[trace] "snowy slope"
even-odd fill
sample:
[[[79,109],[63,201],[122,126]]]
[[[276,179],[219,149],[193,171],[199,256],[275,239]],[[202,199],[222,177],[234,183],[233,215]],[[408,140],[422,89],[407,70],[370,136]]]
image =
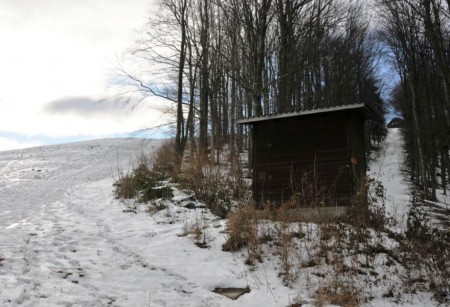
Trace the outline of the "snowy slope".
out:
[[[203,208],[189,209],[184,206],[192,202],[186,194],[177,190],[173,202],[165,202],[166,209],[149,214],[147,205],[137,205],[137,213],[125,212],[126,204],[113,198],[112,185],[118,170],[135,166],[139,155],[151,153],[160,143],[155,141],[132,139],[112,139],[0,152],[0,306],[259,306],[287,306],[295,301],[310,302],[315,290],[311,285],[323,283],[326,279],[312,274],[315,270],[327,275],[327,265],[299,269],[299,279],[290,288],[283,285],[280,275],[280,264],[271,253],[266,253],[263,262],[251,267],[245,266],[246,251],[231,253],[222,251],[222,245],[225,241],[225,220],[220,220]],[[410,200],[410,187],[403,177],[400,131],[391,129],[380,157],[370,164],[371,175],[382,182],[386,190],[386,211],[396,222],[397,229],[401,232],[405,229]],[[375,298],[367,306],[425,306],[436,305],[429,292],[413,294],[403,290],[399,275],[404,273],[401,265],[386,266],[387,255],[375,255],[374,269],[382,282],[371,284],[372,275],[358,275],[354,282]],[[249,287],[251,292],[234,301],[212,292],[217,287]],[[198,239],[191,233],[194,226],[202,227],[208,248],[200,248],[194,244]],[[387,245],[398,245],[387,237],[373,235]],[[386,288],[392,288],[399,298],[385,297]],[[299,238],[298,242],[306,248],[309,243]],[[304,227],[318,228],[307,223]]]
[[[95,268],[94,276],[108,272],[107,267],[97,266],[96,260],[90,259],[94,249],[99,248],[98,257],[101,249],[108,241],[102,231],[100,221],[89,208],[98,204],[107,205],[110,198],[110,182],[105,184],[104,179],[111,181],[113,169],[118,167],[118,161],[133,159],[143,146],[150,148],[152,143],[144,143],[139,140],[105,140],[35,148],[13,151],[0,152],[0,256],[5,259],[2,263],[0,282],[0,304],[51,305],[60,305],[64,302],[100,301],[108,295],[97,290],[92,283],[83,287],[71,281],[83,275],[89,277],[89,266]],[[86,202],[80,205],[77,193],[83,195]],[[82,264],[80,258],[89,259],[90,264]]]
[[[402,147],[403,142],[402,140],[400,128],[392,128],[389,132],[382,147],[377,156],[369,164],[369,170],[368,175],[378,181],[380,181],[385,189],[385,203],[386,215],[394,220],[396,227],[399,232],[403,232],[406,230],[409,207],[412,201],[411,192],[411,184],[406,180],[407,174],[405,170],[404,155]]]
[[[288,305],[291,296],[288,289],[282,286],[273,270],[261,276],[258,272],[249,272],[239,257],[221,251],[221,246],[225,239],[222,233],[225,222],[200,209],[190,210],[175,204],[168,204],[168,208],[151,216],[145,213],[123,213],[124,205],[112,197],[113,175],[117,168],[132,165],[141,151],[149,153],[158,142],[132,140],[105,140],[0,152],[0,258],[5,260],[0,262],[0,306],[7,306],[128,306],[271,306]],[[180,236],[191,224],[199,222],[205,225],[209,249],[202,249],[194,245],[192,236]],[[235,301],[211,292],[216,287],[231,287],[252,287],[252,292]],[[181,200],[187,196],[181,193],[177,197]]]
[[[412,203],[412,194],[413,188],[411,182],[407,180],[408,176],[407,169],[404,161],[403,142],[399,127],[390,129],[382,148],[378,155],[369,165],[370,170],[369,175],[373,178],[380,181],[385,189],[385,202],[386,214],[394,220],[398,232],[405,232],[407,225],[407,219],[409,210]],[[448,229],[450,225],[450,195],[444,195],[443,189],[437,189],[437,202],[426,200],[416,204],[426,215],[428,220],[427,223],[429,227],[437,227],[441,229]]]

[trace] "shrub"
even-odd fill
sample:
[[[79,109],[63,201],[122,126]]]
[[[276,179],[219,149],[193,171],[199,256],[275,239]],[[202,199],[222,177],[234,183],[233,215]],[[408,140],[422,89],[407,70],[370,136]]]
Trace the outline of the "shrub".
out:
[[[352,197],[350,202],[351,208],[348,222],[357,227],[364,228],[370,227],[376,230],[382,231],[389,222],[389,221],[385,213],[385,203],[384,188],[381,182],[372,179],[368,177],[364,177],[358,180],[354,195]]]
[[[184,167],[183,176],[184,182],[188,189],[192,190],[197,198],[204,203],[212,212],[220,217],[225,218],[233,205],[233,200],[238,199],[245,193],[247,187],[242,178],[242,172],[237,173],[236,169],[225,169],[211,162],[207,156],[203,155],[198,155],[191,158]]]
[[[411,267],[422,269],[429,276],[425,276],[429,283],[429,288],[435,294],[435,298],[441,302],[448,302],[448,296],[450,292],[450,231],[429,226],[428,223],[429,222],[425,212],[417,208],[418,204],[414,203],[409,212],[407,223],[408,228],[406,234],[407,243],[402,245],[403,251],[405,256],[404,261]],[[416,198],[415,202],[419,201]]]
[[[247,264],[253,264],[255,260],[261,261],[261,249],[258,234],[258,220],[256,210],[252,203],[244,203],[234,212],[229,213],[228,218],[228,236],[226,241],[223,246],[223,251],[237,251],[244,247],[247,247],[248,253]]]
[[[156,149],[151,158],[152,166],[152,171],[157,173],[166,174],[176,180],[180,171],[180,162],[175,150],[175,145],[173,140],[169,140],[164,142],[161,146]]]
[[[351,214],[350,219],[354,226],[361,227],[366,227],[369,221],[369,208],[368,193],[370,185],[369,181],[368,181],[367,177],[363,177],[358,181],[353,195],[350,202],[351,209],[350,210]]]
[[[169,199],[173,197],[172,189],[160,183],[168,177],[165,174],[151,171],[146,164],[140,163],[131,173],[119,178],[114,184],[114,192],[117,198],[123,198],[127,199],[134,198],[139,202],[143,202],[144,203],[155,199],[162,198]]]
[[[293,196],[290,202],[295,206],[300,207],[304,207],[315,208],[328,206],[332,203],[333,195],[333,189],[326,190],[325,186],[321,185],[317,176],[315,172],[304,172],[301,178],[295,182],[292,188],[293,192]]]
[[[331,304],[332,305],[336,305],[350,307],[354,306],[356,307],[360,305],[357,297],[354,292],[355,290],[350,287],[340,286],[341,287],[329,286],[324,286],[319,289],[316,294],[316,301],[318,306],[322,306]]]

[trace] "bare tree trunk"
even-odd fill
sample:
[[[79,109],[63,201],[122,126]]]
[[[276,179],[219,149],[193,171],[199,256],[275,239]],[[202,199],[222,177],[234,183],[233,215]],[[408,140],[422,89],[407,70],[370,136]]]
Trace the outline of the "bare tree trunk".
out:
[[[443,194],[446,195],[447,195],[446,190],[447,192],[447,179],[446,175],[447,169],[447,162],[446,151],[448,151],[449,150],[445,147],[444,146],[441,150],[440,160],[441,172],[441,185],[443,190]]]
[[[202,27],[201,32],[200,44],[202,49],[201,64],[201,78],[200,99],[199,140],[200,152],[205,153],[208,146],[208,129],[209,87],[209,38],[209,14],[210,10],[209,5],[209,0],[203,0],[203,8],[200,8],[201,22]]]
[[[411,80],[409,80],[409,85],[411,93],[411,104],[414,123],[415,135],[415,140],[416,138],[418,156],[420,168],[421,181],[421,185],[426,197],[430,196],[429,195],[426,165],[423,152],[423,145],[421,135],[421,125],[419,120],[417,103],[416,92]]]
[[[190,141],[190,154],[192,155],[196,152],[195,139],[194,104],[195,106],[195,89],[197,70],[198,66],[194,66],[192,55],[192,46],[190,42],[187,45],[189,52],[188,51],[189,57],[188,61],[189,71],[189,108],[187,122],[187,131],[188,129],[187,135]],[[186,141],[184,145],[186,145]]]
[[[187,5],[186,0],[184,0],[181,5],[180,12],[180,23],[181,37],[180,48],[179,61],[178,74],[177,97],[177,122],[176,127],[175,148],[178,158],[178,163],[181,163],[181,161],[183,154],[185,142],[184,139],[185,122],[183,112],[183,81],[184,69],[186,57],[186,27],[187,27],[185,18]]]

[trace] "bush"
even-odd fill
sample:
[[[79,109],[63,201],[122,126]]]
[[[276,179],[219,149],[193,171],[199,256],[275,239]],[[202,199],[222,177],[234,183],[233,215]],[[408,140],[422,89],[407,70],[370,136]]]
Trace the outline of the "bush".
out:
[[[303,207],[316,208],[330,206],[333,202],[333,189],[327,189],[325,186],[321,185],[315,171],[313,172],[304,172],[302,176],[299,180],[295,181],[292,187],[293,195],[290,201],[294,207]]]
[[[242,176],[242,172],[238,173],[231,169],[225,169],[212,163],[206,156],[198,155],[190,160],[184,168],[183,175],[184,182],[188,189],[193,191],[197,199],[205,203],[212,212],[220,217],[225,218],[229,212],[233,204],[233,200],[241,199],[242,195],[244,195],[247,187],[243,181]]]
[[[407,243],[402,245],[406,263],[411,267],[418,268],[427,273],[425,277],[429,280],[429,288],[435,294],[435,298],[441,302],[448,302],[448,296],[450,293],[450,231],[445,229],[441,229],[429,226],[429,221],[426,213],[419,209],[416,199],[408,214],[406,237]]]
[[[381,182],[372,179],[368,177],[362,177],[357,183],[354,194],[351,199],[350,203],[351,207],[348,221],[354,226],[364,228],[370,227],[379,231],[383,231],[389,222],[385,212],[385,201],[384,188]]]
[[[248,250],[248,256],[247,263],[252,264],[256,260],[261,261],[261,248],[258,236],[258,220],[256,210],[254,204],[242,204],[235,212],[231,212],[228,216],[228,236],[226,241],[223,246],[223,251],[237,251],[246,246]]]
[[[152,166],[152,171],[157,173],[166,174],[176,180],[180,172],[180,162],[175,150],[175,145],[173,140],[169,140],[164,142],[161,146],[156,149],[151,158]]]
[[[322,306],[331,304],[332,305],[344,306],[349,307],[355,306],[356,307],[360,305],[359,300],[355,292],[357,290],[350,288],[352,287],[344,286],[337,287],[328,285],[322,287],[317,291],[316,296],[316,302],[318,306]]]
[[[161,182],[168,178],[166,175],[162,173],[151,171],[146,164],[140,163],[131,173],[119,178],[114,184],[114,192],[117,198],[123,198],[127,199],[134,198],[139,202],[145,203],[152,200],[162,198],[169,199],[173,197],[172,189],[165,185],[161,185]]]

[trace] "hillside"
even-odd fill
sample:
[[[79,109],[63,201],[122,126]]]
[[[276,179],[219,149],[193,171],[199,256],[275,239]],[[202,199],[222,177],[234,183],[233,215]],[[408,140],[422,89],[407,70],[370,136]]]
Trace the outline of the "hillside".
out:
[[[391,231],[364,230],[367,242],[352,251],[353,245],[334,253],[337,238],[333,233],[324,239],[325,230],[313,223],[299,223],[288,227],[268,221],[260,224],[260,230],[269,235],[273,232],[294,228],[297,235],[291,238],[290,253],[284,259],[276,238],[261,244],[262,261],[250,266],[244,263],[248,252],[246,248],[234,253],[221,251],[228,235],[226,221],[211,214],[203,205],[175,187],[173,201],[160,201],[156,211],[154,204],[142,204],[114,199],[112,185],[119,172],[136,165],[140,155],[152,152],[160,143],[135,139],[121,140],[112,139],[0,152],[0,306],[277,306],[313,306],[317,293],[334,283],[336,287],[347,286],[361,293],[360,304],[371,306],[431,306],[439,304],[435,294],[429,291],[426,278],[412,286],[405,275],[416,275],[417,271],[407,269],[400,259],[395,234],[405,232],[409,205],[409,188],[402,171],[402,158],[399,154],[400,136],[397,130],[390,130],[384,151],[371,165],[371,175],[378,178],[385,187],[386,214],[395,220],[388,227]],[[234,301],[211,291],[225,287],[248,287],[251,291]],[[281,272],[286,260],[291,266],[292,279],[287,280]],[[358,231],[343,225],[344,232],[353,233]],[[193,228],[201,229],[201,238],[193,234]],[[198,240],[205,242],[206,248],[197,247]],[[337,264],[342,271],[336,272]]]

